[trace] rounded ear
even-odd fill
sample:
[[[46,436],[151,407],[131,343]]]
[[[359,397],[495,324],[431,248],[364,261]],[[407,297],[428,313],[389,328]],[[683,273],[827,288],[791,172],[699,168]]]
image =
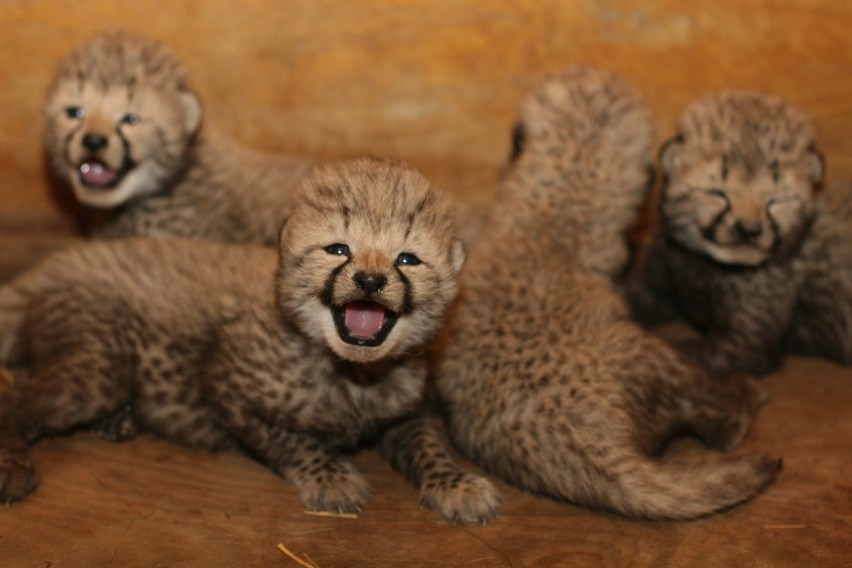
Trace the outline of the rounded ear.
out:
[[[823,181],[825,173],[825,163],[824,156],[815,147],[811,147],[808,152],[808,156],[807,157],[811,164],[813,174],[812,175],[812,181],[814,185],[818,185]]]
[[[658,160],[663,173],[668,176],[677,165],[679,156],[683,145],[684,140],[682,135],[678,135],[664,143],[658,155]]]
[[[197,96],[193,93],[188,91],[184,91],[180,93],[180,100],[183,113],[184,127],[185,133],[189,136],[194,136],[200,125],[203,112],[201,103]]]
[[[464,245],[462,240],[455,238],[451,246],[451,262],[455,277],[459,275],[466,260],[466,254]]]

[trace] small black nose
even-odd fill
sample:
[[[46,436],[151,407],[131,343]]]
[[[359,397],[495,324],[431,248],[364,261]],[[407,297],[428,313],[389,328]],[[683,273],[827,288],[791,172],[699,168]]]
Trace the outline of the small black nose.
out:
[[[387,283],[387,279],[384,275],[378,274],[370,274],[362,272],[355,273],[354,279],[358,286],[360,288],[364,291],[371,294],[380,291]]]
[[[734,231],[737,236],[745,240],[748,240],[756,238],[762,234],[763,230],[762,223],[758,220],[744,220],[737,220],[734,226]]]
[[[87,149],[93,152],[105,147],[108,145],[108,141],[106,137],[99,134],[88,133],[84,135],[82,141],[82,145]]]

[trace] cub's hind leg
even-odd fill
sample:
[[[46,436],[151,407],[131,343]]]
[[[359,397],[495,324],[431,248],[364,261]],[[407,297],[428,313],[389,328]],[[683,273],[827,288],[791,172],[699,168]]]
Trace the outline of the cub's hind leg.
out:
[[[640,430],[648,433],[646,451],[653,454],[663,449],[666,442],[678,434],[693,434],[709,447],[726,451],[737,447],[747,434],[760,408],[768,398],[765,390],[759,382],[748,376],[734,375],[718,379],[713,378],[695,363],[689,360],[658,338],[648,335],[632,343],[644,356],[639,358],[639,352],[632,358],[636,380],[631,382],[633,415],[640,423]]]
[[[79,349],[30,368],[24,367],[11,369],[0,387],[0,502],[18,501],[37,487],[38,477],[28,457],[27,447],[42,436],[69,431],[76,427],[93,423],[115,413],[128,398],[126,385],[115,379],[114,369],[108,360],[97,352]]]
[[[687,429],[700,438],[708,447],[724,451],[732,450],[740,445],[750,430],[760,408],[769,398],[763,386],[753,376],[733,375],[720,379],[714,379],[701,373],[694,376],[694,381],[684,389],[684,395],[681,401],[681,418]]]

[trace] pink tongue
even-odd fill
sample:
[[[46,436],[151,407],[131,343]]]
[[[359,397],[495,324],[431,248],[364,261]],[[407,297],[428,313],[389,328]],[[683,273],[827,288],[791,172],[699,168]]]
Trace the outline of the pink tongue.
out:
[[[114,182],[118,176],[117,172],[108,168],[100,162],[96,161],[88,161],[81,164],[80,169],[81,176],[84,182],[90,185],[99,186],[107,186]]]
[[[381,329],[384,322],[385,307],[380,304],[372,302],[351,302],[345,306],[345,325],[349,332],[352,336],[361,339],[366,339],[373,338]]]

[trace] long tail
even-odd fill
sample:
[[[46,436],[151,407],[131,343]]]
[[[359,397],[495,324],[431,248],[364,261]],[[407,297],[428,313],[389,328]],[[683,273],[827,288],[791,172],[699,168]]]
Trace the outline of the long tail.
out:
[[[598,496],[603,507],[633,517],[676,520],[702,517],[734,507],[755,497],[775,480],[782,465],[781,459],[773,459],[757,454],[735,455],[706,451],[697,451],[675,460],[660,462],[646,458],[636,464],[634,470],[615,479],[615,490]]]
[[[659,460],[639,454],[619,457],[616,463],[594,466],[587,462],[555,463],[554,459],[561,461],[559,457],[551,456],[549,467],[539,467],[533,470],[515,465],[506,468],[496,464],[495,472],[509,482],[540,494],[594,508],[606,510],[630,517],[658,520],[684,520],[702,517],[734,507],[755,497],[775,480],[782,466],[782,461],[755,454],[736,455],[691,448],[677,457]]]
[[[459,448],[472,460],[508,482],[535,493],[589,507],[618,513],[628,517],[658,520],[684,520],[702,517],[734,507],[752,499],[774,482],[782,465],[781,460],[754,453],[727,453],[695,447],[685,447],[659,458],[646,455],[636,448],[620,450],[604,441],[590,445],[591,440],[566,447],[565,442],[552,439],[544,429],[533,439],[525,441],[504,432],[497,438],[483,440],[455,430],[454,438]]]

